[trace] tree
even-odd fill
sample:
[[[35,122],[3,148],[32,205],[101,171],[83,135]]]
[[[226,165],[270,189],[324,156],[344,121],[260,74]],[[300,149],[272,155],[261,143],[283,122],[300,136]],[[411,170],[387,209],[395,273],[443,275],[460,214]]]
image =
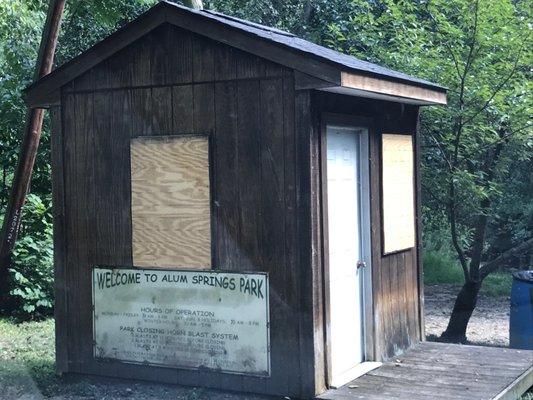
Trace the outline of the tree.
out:
[[[491,262],[486,262],[487,232],[490,223],[499,217],[495,205],[508,187],[509,167],[513,160],[526,161],[531,159],[531,123],[528,118],[532,99],[526,95],[531,85],[527,75],[531,58],[531,41],[529,30],[522,19],[519,8],[515,8],[511,2],[488,3],[479,0],[460,3],[429,4],[426,10],[435,41],[451,62],[451,107],[445,129],[437,129],[426,122],[425,133],[435,147],[425,156],[425,192],[444,209],[448,220],[452,244],[464,273],[465,282],[458,295],[447,328],[442,337],[449,341],[465,342],[467,325],[474,309],[483,280],[511,254],[528,251],[533,247],[533,240],[528,240]],[[437,183],[440,190],[430,187],[427,183]]]
[[[512,248],[502,254],[491,254],[487,238],[494,226],[504,221],[502,206],[509,197],[509,191],[516,187],[516,180],[527,181],[531,179],[531,169],[533,140],[530,117],[532,107],[530,69],[532,44],[529,24],[531,10],[526,2],[506,0],[431,0],[427,1],[385,0],[380,1],[352,0],[342,8],[320,7],[315,15],[327,15],[330,22],[323,25],[328,28],[321,32],[321,40],[333,48],[443,84],[449,88],[449,107],[423,109],[421,127],[424,153],[422,158],[423,180],[423,198],[428,212],[424,217],[428,221],[443,216],[448,226],[450,241],[463,271],[464,284],[457,297],[448,326],[442,337],[447,340],[465,342],[468,322],[476,304],[479,291],[484,279],[513,255],[531,252],[533,226],[527,227],[513,239]],[[334,13],[347,8],[349,12],[340,17]],[[531,198],[530,192],[522,201],[527,205]],[[528,212],[524,205],[520,212]],[[489,255],[497,258],[490,262]]]

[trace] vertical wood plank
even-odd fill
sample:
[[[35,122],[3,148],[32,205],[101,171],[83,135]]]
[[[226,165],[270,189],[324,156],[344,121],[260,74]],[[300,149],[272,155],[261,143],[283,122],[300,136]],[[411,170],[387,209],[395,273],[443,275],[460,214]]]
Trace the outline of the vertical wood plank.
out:
[[[76,163],[75,145],[76,141],[76,131],[75,127],[76,113],[75,103],[74,99],[75,95],[64,95],[62,101],[64,112],[64,120],[63,124],[64,130],[64,156],[65,210],[65,234],[67,238],[76,239],[77,202],[76,179],[75,167]],[[77,295],[77,249],[75,240],[65,241],[66,247],[66,301],[68,305],[67,324],[67,352],[69,356],[69,361],[68,370],[74,372],[78,371],[79,337],[76,332],[76,328],[79,324],[80,318],[78,311],[79,301]]]
[[[300,298],[298,252],[297,219],[296,208],[297,199],[296,188],[296,156],[295,113],[295,104],[294,81],[291,76],[283,79],[283,116],[284,126],[284,178],[285,196],[284,203],[285,225],[285,263],[286,267],[285,276],[287,290],[285,296],[287,307],[287,321],[291,321],[290,326],[291,330],[286,339],[290,357],[287,369],[290,373],[288,393],[298,393],[301,389],[301,385],[299,369],[300,356],[299,339],[299,325],[294,322],[299,321],[300,311],[299,302]]]
[[[380,361],[385,351],[383,317],[384,319],[384,304],[383,291],[381,277],[382,264],[381,253],[381,232],[380,195],[380,149],[379,145],[380,141],[380,136],[376,130],[369,131],[369,150],[370,158],[369,162],[370,170],[370,208],[371,239],[372,281],[373,299],[375,359]]]
[[[416,253],[413,249],[405,253],[405,261],[406,271],[404,279],[405,279],[406,297],[406,315],[408,327],[408,334],[410,342],[409,344],[415,343],[419,340],[418,317],[418,310],[417,306],[418,302],[417,271],[414,254]]]
[[[224,80],[229,80],[236,79],[236,72],[237,65],[236,50],[229,46],[221,45],[215,46],[215,61],[214,74],[215,80],[219,81]]]
[[[68,371],[68,361],[69,357],[68,348],[68,321],[67,270],[67,259],[66,246],[67,236],[65,230],[65,195],[64,178],[63,133],[62,125],[61,106],[57,107],[52,107],[50,111],[51,119],[51,151],[52,173],[53,209],[54,249],[54,295],[55,299],[54,310],[55,328],[56,370],[60,373],[64,373]]]
[[[170,38],[168,46],[169,50],[168,54],[169,60],[168,83],[173,84],[189,83],[193,81],[193,55],[192,34],[173,26],[170,29]]]
[[[261,166],[260,149],[261,151],[259,81],[241,81],[236,83],[237,121],[237,155],[238,197],[239,238],[235,256],[237,260],[236,271],[266,271],[263,266],[261,255],[262,227],[261,208]],[[266,382],[251,381],[243,377],[239,383],[241,390],[253,391],[255,386],[258,390],[264,391]]]
[[[172,133],[173,114],[172,109],[172,91],[170,87],[166,86],[164,87],[156,87],[152,88],[151,96],[152,104],[151,110],[152,114],[152,133],[155,135],[167,135]]]
[[[193,82],[204,82],[214,80],[214,47],[212,41],[201,36],[195,35],[193,39]]]
[[[108,68],[107,73],[108,75],[107,84],[109,88],[115,88],[128,87],[132,85],[133,52],[135,51],[135,46],[129,46],[114,55],[108,60],[107,67]]]
[[[152,74],[151,73],[151,39],[148,35],[138,40],[135,44],[135,51],[133,52],[132,63],[132,86],[147,86],[151,85]]]
[[[259,57],[243,52],[239,52],[237,59],[237,78],[240,79],[259,78],[265,76],[265,65]]]
[[[68,91],[89,91],[94,90],[94,77],[93,70],[91,69],[77,78],[69,84],[66,85],[65,89]]]
[[[119,228],[115,231],[114,262],[117,265],[132,266],[132,237],[131,214],[131,181],[130,158],[130,137],[132,128],[130,114],[131,116],[131,96],[129,91],[117,91],[112,93],[112,132],[116,132],[112,137],[111,145],[114,151],[114,163],[115,167],[112,176],[114,192],[113,197],[113,202],[115,206],[114,213],[114,225]]]
[[[238,250],[239,254],[238,268],[242,271],[256,270],[261,266],[260,247],[261,238],[260,211],[257,206],[261,201],[260,147],[259,92],[259,81],[239,81],[237,85],[237,109],[238,114],[237,141],[238,163],[237,167],[239,195],[239,216],[240,238]]]
[[[112,244],[114,239],[113,219],[107,219],[113,212],[111,201],[112,191],[108,189],[112,187],[113,183],[112,176],[114,167],[110,164],[113,157],[113,150],[111,146],[112,118],[110,114],[110,110],[112,106],[112,95],[107,92],[98,92],[94,94],[94,106],[95,114],[101,116],[95,120],[95,180],[99,184],[95,187],[96,203],[96,219],[95,230],[97,241],[97,252],[96,263],[99,265],[112,265],[113,257],[113,248]]]
[[[206,83],[204,84],[197,84],[193,85],[194,128],[194,132],[201,133],[212,132],[215,126],[214,103],[214,83]]]
[[[168,56],[168,44],[171,40],[170,35],[171,32],[170,25],[164,24],[154,29],[147,37],[147,39],[150,43],[150,62],[151,84],[154,85],[162,85],[168,82],[170,66],[170,60]]]
[[[215,85],[216,123],[215,167],[216,179],[217,184],[215,205],[217,209],[217,229],[215,243],[217,247],[218,267],[223,270],[239,270],[237,255],[240,240],[238,202],[238,179],[237,170],[238,166],[237,135],[238,122],[237,109],[237,87],[235,82],[222,82]]]
[[[93,80],[93,86],[95,90],[104,89],[109,87],[109,81],[110,77],[108,64],[108,60],[106,60],[95,66],[92,70]]]
[[[321,190],[322,186],[320,169],[321,165],[320,158],[321,151],[320,146],[321,142],[320,117],[316,110],[312,96],[311,111],[313,127],[310,138],[311,173],[311,237],[312,241],[311,248],[311,266],[313,273],[313,311],[314,341],[314,355],[315,359],[314,364],[315,393],[319,393],[326,389],[325,372],[326,367],[325,362],[324,303],[324,286],[322,258],[322,224],[321,201]]]
[[[291,326],[286,323],[289,313],[286,301],[287,295],[291,288],[287,287],[287,273],[288,267],[285,263],[285,249],[282,244],[285,240],[285,212],[284,164],[283,95],[283,82],[280,78],[275,80],[261,80],[259,89],[260,97],[261,189],[261,217],[264,222],[261,227],[261,253],[262,267],[269,272],[270,280],[270,309],[274,311],[271,315],[270,322],[272,327],[271,344],[271,362],[278,367],[272,371],[272,384],[278,386],[280,391],[287,392],[290,378],[285,369],[280,367],[291,365],[291,350],[288,346],[287,340],[291,335]]]
[[[297,137],[297,153],[296,157],[297,169],[297,228],[299,241],[298,246],[299,250],[298,259],[301,292],[300,301],[300,358],[301,392],[303,397],[310,397],[324,390],[323,383],[324,372],[323,359],[324,355],[323,348],[324,339],[323,334],[323,320],[317,326],[317,302],[321,301],[321,282],[316,275],[322,272],[318,260],[316,231],[318,222],[313,209],[316,205],[314,197],[318,188],[315,178],[318,161],[315,154],[318,141],[317,133],[313,126],[311,91],[298,91],[295,96],[295,130]]]
[[[424,277],[422,261],[423,260],[422,233],[421,192],[421,179],[420,175],[421,155],[420,118],[419,106],[414,110],[415,118],[414,144],[415,148],[415,181],[416,227],[416,234],[417,244],[415,250],[415,259],[417,283],[418,299],[418,317],[420,332],[420,340],[425,340],[425,327],[424,304]]]
[[[390,256],[387,256],[382,259],[381,280],[383,295],[383,312],[382,316],[383,320],[383,334],[385,351],[384,358],[387,359],[395,353],[394,344],[395,346],[394,335],[395,331],[394,318],[392,308],[392,295],[391,291],[393,286],[393,280],[391,275],[394,271],[394,257]]]
[[[152,124],[152,92],[151,88],[131,89],[132,105],[132,131],[131,133],[132,137],[151,135],[153,133]]]
[[[409,333],[409,328],[407,314],[408,314],[407,293],[408,288],[406,278],[409,266],[407,265],[406,258],[406,254],[411,252],[409,251],[399,253],[397,259],[398,264],[397,268],[398,282],[398,296],[397,303],[399,308],[400,328],[400,346],[402,350],[408,348],[410,344]]]
[[[78,312],[81,316],[80,324],[77,328],[80,342],[79,355],[81,364],[90,362],[92,358],[92,298],[91,269],[95,254],[95,239],[93,234],[92,223],[95,207],[94,184],[94,122],[93,93],[76,95],[76,145],[75,149],[76,155],[76,181],[78,217],[76,221],[78,254],[77,264],[77,276],[78,282],[76,295],[79,302]]]
[[[172,86],[172,109],[173,115],[172,119],[173,123],[173,134],[186,133],[190,133],[194,132],[194,114],[193,110],[194,106],[193,89],[193,85]]]

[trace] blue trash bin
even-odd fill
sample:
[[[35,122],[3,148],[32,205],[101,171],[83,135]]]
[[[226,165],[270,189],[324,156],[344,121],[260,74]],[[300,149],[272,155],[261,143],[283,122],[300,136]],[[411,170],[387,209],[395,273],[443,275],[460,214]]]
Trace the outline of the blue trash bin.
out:
[[[533,349],[533,270],[521,271],[513,273],[513,281],[511,293],[510,326],[510,348]]]

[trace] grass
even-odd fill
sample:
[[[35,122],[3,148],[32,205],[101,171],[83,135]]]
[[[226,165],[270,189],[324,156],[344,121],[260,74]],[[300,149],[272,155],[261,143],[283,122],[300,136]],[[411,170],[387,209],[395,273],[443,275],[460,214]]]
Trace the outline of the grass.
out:
[[[455,258],[450,254],[446,252],[433,250],[424,252],[423,264],[424,266],[424,280],[425,284],[452,284],[461,285],[464,281],[463,271]],[[489,275],[483,282],[482,291],[487,294],[494,297],[505,296],[509,296],[511,291],[512,277],[510,273],[501,273],[497,272]]]
[[[55,343],[54,320],[34,321],[17,324],[12,320],[0,317],[0,400],[8,400],[20,398],[31,398],[34,393],[36,398],[53,398],[57,400],[64,399],[96,399],[105,398],[110,400],[123,399],[148,400],[170,399],[179,400],[247,400],[258,399],[254,396],[239,397],[225,393],[217,393],[203,388],[178,386],[100,377],[91,377],[80,375],[72,375],[60,376],[55,371]]]
[[[8,319],[0,319],[0,386],[22,387],[35,384],[43,395],[51,396],[59,392],[64,392],[65,380],[56,374],[55,367],[54,320],[50,319],[38,322],[26,322],[17,324]],[[79,390],[81,386],[73,382],[68,388],[67,393],[74,395],[84,395],[83,390]]]

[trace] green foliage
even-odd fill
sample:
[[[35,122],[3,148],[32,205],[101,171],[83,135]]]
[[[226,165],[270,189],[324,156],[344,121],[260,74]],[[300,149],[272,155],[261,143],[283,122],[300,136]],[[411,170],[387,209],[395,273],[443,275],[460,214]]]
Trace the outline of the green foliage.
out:
[[[513,279],[511,273],[494,273],[488,276],[483,282],[481,290],[494,297],[505,296],[510,296]]]
[[[23,209],[23,213],[25,220],[24,229],[21,231],[13,253],[13,260],[12,267],[9,271],[10,275],[11,313],[18,317],[37,317],[48,314],[52,311],[53,285],[53,263],[52,240],[52,227],[50,210],[38,196],[30,194]]]
[[[424,283],[429,285],[440,284],[461,284],[464,279],[463,272],[454,254],[449,251],[430,250],[423,253],[424,279]]]
[[[424,283],[430,285],[448,284],[461,285],[464,281],[464,277],[462,269],[456,257],[452,251],[443,249],[439,250],[431,250],[423,252]],[[482,292],[494,297],[509,296],[511,291],[512,281],[512,275],[508,272],[498,272],[490,275],[483,281],[482,288]]]

